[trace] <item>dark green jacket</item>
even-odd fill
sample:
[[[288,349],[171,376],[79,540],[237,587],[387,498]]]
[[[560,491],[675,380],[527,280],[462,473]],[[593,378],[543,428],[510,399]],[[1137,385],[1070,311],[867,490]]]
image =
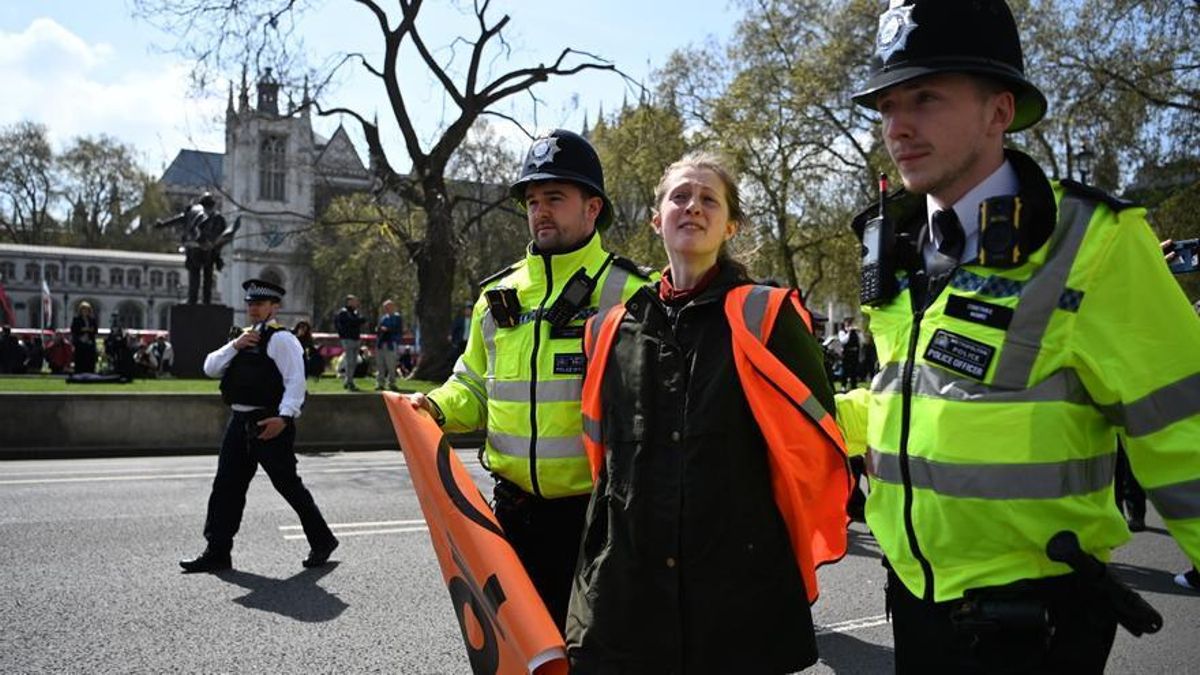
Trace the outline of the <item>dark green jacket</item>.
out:
[[[573,673],[780,673],[798,670],[817,661],[816,647],[806,593],[770,483],[766,445],[744,395],[732,357],[730,329],[723,312],[726,291],[749,281],[724,268],[707,291],[681,308],[666,307],[653,287],[644,287],[626,303],[627,313],[617,332],[602,386],[604,436],[609,451],[589,508],[567,624],[567,639]],[[767,346],[809,386],[828,409],[833,409],[833,395],[825,375],[818,345],[790,305],[784,306]]]

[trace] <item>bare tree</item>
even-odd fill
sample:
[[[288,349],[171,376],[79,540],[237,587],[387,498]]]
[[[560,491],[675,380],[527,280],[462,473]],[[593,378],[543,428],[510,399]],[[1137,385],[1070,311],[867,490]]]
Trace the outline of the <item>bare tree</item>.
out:
[[[351,0],[374,17],[382,45],[382,59],[376,62],[363,53],[348,53],[338,59],[332,71],[317,77],[317,102],[340,66],[357,65],[380,82],[387,94],[390,111],[412,164],[408,174],[396,171],[381,142],[380,124],[358,111],[343,106],[315,104],[319,115],[346,115],[356,120],[363,130],[380,194],[395,196],[425,211],[425,228],[420,238],[402,229],[396,230],[416,266],[419,287],[416,312],[422,331],[422,361],[414,376],[422,379],[441,380],[450,370],[452,355],[449,339],[452,289],[457,264],[454,221],[458,205],[479,205],[474,201],[454,194],[448,185],[447,168],[475,121],[485,114],[516,121],[498,110],[498,103],[519,94],[533,95],[530,88],[553,77],[569,76],[587,70],[616,70],[612,64],[593,55],[569,48],[562,49],[553,61],[490,75],[495,60],[512,52],[502,33],[511,18],[506,15],[494,21],[487,16],[491,0],[476,0],[470,7],[477,29],[472,37],[457,37],[447,57],[439,60],[420,31],[417,20],[424,0],[398,0],[390,13],[377,0]],[[213,3],[206,0],[135,0],[136,13],[182,38],[177,50],[197,60],[194,83],[206,85],[214,72],[228,72],[247,63],[260,69],[270,64],[286,83],[289,73],[295,75],[303,50],[297,28],[299,15],[309,8],[307,0],[245,0]],[[400,55],[407,47],[415,51],[418,62],[405,58],[405,74],[409,77],[419,64],[441,87],[453,108],[432,141],[423,142],[412,110],[401,87]],[[465,65],[452,66],[459,46],[468,51]],[[473,208],[474,214],[486,213],[485,209]]]

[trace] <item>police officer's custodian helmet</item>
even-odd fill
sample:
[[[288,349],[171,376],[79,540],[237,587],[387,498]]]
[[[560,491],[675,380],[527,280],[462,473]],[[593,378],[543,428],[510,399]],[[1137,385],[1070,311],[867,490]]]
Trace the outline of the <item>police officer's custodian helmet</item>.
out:
[[[588,141],[578,134],[558,128],[546,136],[535,140],[523,162],[520,177],[510,186],[510,196],[523,204],[526,187],[531,183],[545,181],[566,181],[582,186],[601,198],[604,204],[596,222],[596,229],[603,230],[612,222],[613,207],[605,192],[603,171],[597,153]]]
[[[1025,77],[1022,51],[1014,17],[1004,0],[889,0],[889,8],[880,16],[875,51],[871,61],[871,75],[865,86],[852,97],[857,104],[874,109],[877,95],[889,87],[930,74],[949,72],[971,73],[990,77],[1006,85],[1015,96],[1015,116],[1007,131],[1015,132],[1033,125],[1044,116],[1047,106],[1045,96]]]

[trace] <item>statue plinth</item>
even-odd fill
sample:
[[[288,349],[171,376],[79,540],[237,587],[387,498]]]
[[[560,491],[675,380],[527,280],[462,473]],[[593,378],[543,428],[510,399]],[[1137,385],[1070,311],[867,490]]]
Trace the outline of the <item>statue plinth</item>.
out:
[[[173,372],[177,377],[192,378],[204,378],[203,363],[208,353],[220,347],[229,340],[230,330],[233,325],[233,308],[222,305],[188,304],[176,304],[171,307],[169,313],[169,332],[174,354]]]

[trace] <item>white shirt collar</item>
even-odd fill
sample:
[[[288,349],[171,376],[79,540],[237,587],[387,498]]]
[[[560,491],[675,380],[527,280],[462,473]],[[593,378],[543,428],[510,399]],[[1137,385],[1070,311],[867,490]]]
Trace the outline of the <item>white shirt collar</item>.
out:
[[[978,254],[979,232],[979,207],[984,200],[999,196],[1017,195],[1019,191],[1019,183],[1015,170],[1007,159],[995,171],[965,194],[952,206],[963,228],[965,236],[965,244],[960,262],[974,260]],[[922,252],[928,269],[935,264],[938,242],[931,237],[925,244]],[[931,218],[933,213],[939,209],[932,197],[927,195],[927,217]]]

